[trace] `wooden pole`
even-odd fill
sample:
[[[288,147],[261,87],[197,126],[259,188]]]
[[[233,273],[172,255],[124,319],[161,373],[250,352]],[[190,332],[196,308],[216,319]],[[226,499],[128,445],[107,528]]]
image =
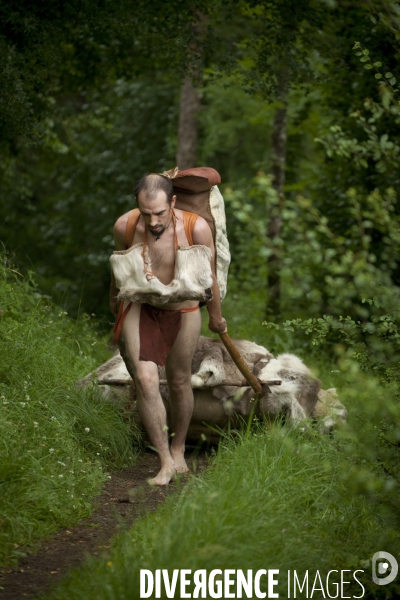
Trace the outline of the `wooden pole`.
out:
[[[98,385],[127,386],[132,384],[133,380],[119,379],[110,379],[106,380],[100,380],[96,381],[97,386]],[[234,387],[245,387],[250,384],[246,379],[241,381],[223,381],[216,386],[208,386],[211,387],[225,386]],[[282,380],[270,380],[262,383],[266,386],[270,386],[281,385]],[[160,385],[167,385],[168,383],[166,379],[161,379],[159,382]]]
[[[263,390],[261,384],[255,376],[250,370],[240,353],[238,349],[233,342],[227,332],[219,334],[224,345],[238,368],[249,384],[257,394],[262,394]]]

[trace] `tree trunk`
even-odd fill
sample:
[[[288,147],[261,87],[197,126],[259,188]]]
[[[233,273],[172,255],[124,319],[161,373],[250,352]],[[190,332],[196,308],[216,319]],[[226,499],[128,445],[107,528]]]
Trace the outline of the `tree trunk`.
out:
[[[176,156],[176,163],[182,171],[183,170],[196,166],[197,158],[197,116],[200,109],[200,99],[190,76],[186,75],[182,83],[181,93],[179,119],[178,140],[178,146]]]
[[[283,71],[280,77],[277,98],[280,104],[277,108],[274,116],[272,138],[272,158],[271,173],[273,177],[272,186],[277,192],[279,200],[278,204],[274,206],[269,216],[269,220],[267,230],[267,235],[269,239],[269,246],[272,247],[272,254],[267,258],[268,279],[267,283],[268,289],[268,294],[267,319],[273,318],[274,319],[280,316],[280,310],[281,290],[280,281],[281,259],[279,255],[279,248],[275,249],[274,243],[280,235],[282,222],[281,215],[284,198],[283,191],[285,180],[285,169],[286,157],[288,90],[289,89],[287,73]]]

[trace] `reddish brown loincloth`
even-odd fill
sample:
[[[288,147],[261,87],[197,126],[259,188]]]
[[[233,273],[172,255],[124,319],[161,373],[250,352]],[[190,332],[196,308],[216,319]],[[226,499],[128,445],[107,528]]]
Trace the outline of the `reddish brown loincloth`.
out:
[[[139,327],[140,343],[139,361],[152,361],[160,366],[164,366],[168,355],[176,339],[181,327],[181,310],[163,310],[148,304],[144,303],[141,306]]]
[[[199,309],[199,306],[177,310],[166,310],[158,308],[146,303],[142,303],[140,312],[139,329],[140,347],[139,360],[155,362],[159,366],[164,366],[169,353],[177,337],[181,327],[181,317],[182,313],[193,312]],[[115,335],[114,342],[117,342],[122,329],[123,322],[132,304],[130,302],[124,311],[120,305],[119,313],[114,328]]]

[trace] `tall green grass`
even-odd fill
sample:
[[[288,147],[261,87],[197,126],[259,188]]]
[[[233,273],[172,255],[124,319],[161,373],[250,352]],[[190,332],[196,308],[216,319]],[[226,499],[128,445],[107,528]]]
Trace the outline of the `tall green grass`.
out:
[[[0,563],[4,564],[14,560],[29,545],[34,545],[44,536],[61,526],[73,524],[91,512],[91,500],[107,476],[107,469],[130,464],[135,455],[130,427],[123,421],[120,409],[104,402],[92,387],[85,390],[77,389],[74,382],[108,358],[109,353],[86,315],[78,321],[73,321],[47,299],[42,297],[29,276],[24,278],[2,257],[0,272],[0,534]]]
[[[150,515],[116,540],[113,552],[105,559],[92,558],[49,596],[53,600],[118,600],[139,598],[139,569],[192,569],[254,569],[280,569],[278,590],[281,598],[287,597],[286,572],[295,569],[302,580],[307,569],[312,583],[318,569],[324,582],[328,570],[364,570],[357,575],[366,590],[366,598],[396,598],[400,593],[399,582],[380,588],[371,581],[371,558],[376,551],[385,550],[400,559],[399,448],[395,442],[400,422],[400,406],[375,380],[358,371],[355,363],[344,361],[335,368],[326,363],[320,366],[319,374],[328,385],[337,385],[340,397],[349,410],[349,423],[332,435],[321,435],[312,427],[294,431],[278,423],[268,428],[262,423],[255,424],[251,431],[236,435],[237,441],[227,441],[217,454],[213,464],[204,474],[192,480],[179,497],[173,497],[154,514]],[[357,583],[344,588],[344,596],[360,596],[363,589]],[[322,592],[315,592],[312,598],[322,598]],[[353,580],[351,573],[345,573],[345,580]],[[307,596],[298,592],[297,597]]]

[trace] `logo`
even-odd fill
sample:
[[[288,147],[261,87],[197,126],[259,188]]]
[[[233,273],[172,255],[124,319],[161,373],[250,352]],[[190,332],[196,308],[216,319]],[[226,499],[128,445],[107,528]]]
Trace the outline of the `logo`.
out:
[[[380,551],[375,553],[372,559],[372,577],[374,582],[379,585],[386,585],[392,582],[396,577],[398,573],[398,564],[396,559],[389,553],[384,551]],[[385,578],[381,576],[386,574]]]

